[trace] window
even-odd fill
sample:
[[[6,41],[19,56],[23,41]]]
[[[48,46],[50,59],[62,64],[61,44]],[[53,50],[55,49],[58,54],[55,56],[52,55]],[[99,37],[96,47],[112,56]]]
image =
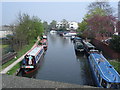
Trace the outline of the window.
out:
[[[100,78],[100,74],[98,74],[98,77],[100,83],[101,76]]]
[[[120,89],[120,84],[116,83],[117,84],[111,84],[111,87],[110,88]]]

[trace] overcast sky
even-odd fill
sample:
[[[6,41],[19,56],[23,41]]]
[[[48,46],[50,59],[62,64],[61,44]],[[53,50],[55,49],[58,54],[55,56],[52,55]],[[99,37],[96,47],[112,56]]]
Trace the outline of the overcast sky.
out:
[[[30,15],[31,16],[37,16],[43,21],[51,22],[52,20],[61,21],[63,19],[67,19],[65,20],[72,21],[81,22],[82,20],[82,19],[87,12],[87,6],[92,2],[2,2],[2,25],[9,24],[15,24],[19,12],[24,13],[26,13]],[[117,10],[118,6],[117,7],[118,2],[110,2],[110,4],[114,9],[116,12],[117,14]],[[1,2],[0,4],[1,6]]]

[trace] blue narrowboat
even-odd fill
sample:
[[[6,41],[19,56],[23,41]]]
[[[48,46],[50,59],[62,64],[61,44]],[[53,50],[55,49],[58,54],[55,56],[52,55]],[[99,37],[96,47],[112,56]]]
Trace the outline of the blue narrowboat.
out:
[[[111,88],[120,89],[120,76],[119,74],[114,68],[106,59],[103,55],[96,50],[91,50],[90,53],[89,57],[88,58],[88,59],[90,63],[90,65],[94,78],[95,81],[97,86],[100,87],[107,88]]]
[[[38,69],[38,68],[40,64],[39,65],[40,61],[40,60],[44,53],[44,49],[43,46],[35,46],[34,48],[29,51],[28,52],[24,57],[24,59],[22,61],[21,70],[22,68],[22,73],[25,74],[31,73]]]

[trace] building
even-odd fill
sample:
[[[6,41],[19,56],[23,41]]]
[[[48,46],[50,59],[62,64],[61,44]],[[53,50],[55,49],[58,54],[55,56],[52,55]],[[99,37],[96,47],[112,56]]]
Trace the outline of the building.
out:
[[[3,38],[7,36],[8,35],[12,35],[13,34],[11,30],[11,27],[7,25],[3,25],[5,26],[0,26],[0,38]]]
[[[117,31],[120,36],[120,0],[118,3],[118,25],[117,29],[119,29]]]
[[[66,28],[68,30],[76,30],[78,27],[78,23],[76,22],[57,22],[56,27],[57,29],[62,28]]]
[[[74,30],[78,29],[78,23],[76,22],[69,22],[69,28],[70,30]]]
[[[120,21],[120,0],[118,3],[118,21]]]

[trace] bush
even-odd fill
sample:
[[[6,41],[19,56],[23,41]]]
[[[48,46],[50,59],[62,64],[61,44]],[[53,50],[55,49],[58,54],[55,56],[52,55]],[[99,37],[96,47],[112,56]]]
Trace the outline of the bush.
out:
[[[113,36],[110,42],[110,46],[115,50],[118,52],[120,52],[120,36],[114,35],[116,36]]]

